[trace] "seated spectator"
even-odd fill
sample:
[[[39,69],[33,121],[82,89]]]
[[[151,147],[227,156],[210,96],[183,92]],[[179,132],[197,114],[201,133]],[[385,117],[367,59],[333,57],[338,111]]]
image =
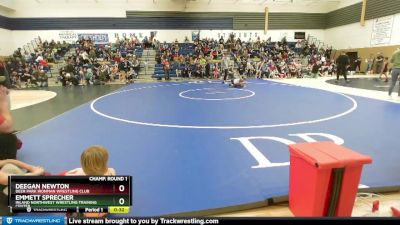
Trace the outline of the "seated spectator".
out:
[[[289,70],[288,77],[297,77],[298,73],[298,71],[295,64],[294,63],[289,65]]]
[[[321,75],[320,71],[321,67],[320,61],[316,61],[318,62],[314,63],[311,70],[312,78],[316,78]]]
[[[270,72],[268,63],[264,61],[261,65],[260,70],[260,75],[256,78],[260,78],[260,79],[264,78],[264,76],[268,78],[270,77]]]
[[[44,59],[42,55],[43,54],[38,54],[37,58],[36,58],[35,62],[38,63]]]
[[[111,80],[115,80],[120,78],[120,73],[118,67],[119,67],[117,63],[113,65],[111,72]]]
[[[45,72],[44,70],[40,70],[38,74],[38,86],[41,87],[48,87],[48,77]]]
[[[126,81],[127,76],[127,72],[128,72],[130,67],[133,66],[130,64],[132,63],[128,61],[127,58],[125,58],[122,60],[123,61],[119,63],[118,68],[120,72],[120,79],[118,80],[122,81]]]
[[[20,89],[21,87],[20,77],[18,75],[16,71],[15,71],[13,72],[12,72],[10,77],[11,81],[11,87],[15,88]]]
[[[102,64],[99,71],[100,80],[103,81],[110,81],[112,79],[110,75],[110,69],[107,64]]]
[[[20,175],[34,176],[38,176],[44,174],[44,169],[40,167],[35,167],[17,160],[9,159],[0,160],[0,212],[3,216],[7,215],[11,215],[10,211],[8,207],[8,177],[11,175],[15,175],[22,176]]]
[[[126,83],[133,83],[133,79],[136,78],[137,78],[137,74],[132,66],[131,68],[130,66],[130,69],[127,74],[127,78]]]
[[[21,175],[32,176],[39,176],[44,174],[45,172],[43,168],[41,167],[33,166],[15,159],[6,159],[4,160],[0,160],[0,187],[5,195],[8,195],[8,188],[3,186],[8,186],[8,177],[12,175],[16,175],[21,176]]]
[[[270,73],[269,78],[274,78],[278,76],[279,72],[276,66],[273,62],[270,62],[269,69]]]
[[[246,72],[247,76],[253,76],[255,73],[255,69],[251,61],[249,60],[246,65]]]
[[[49,66],[48,61],[46,60],[42,60],[38,63],[42,66],[44,67],[42,68],[48,68]]]
[[[136,56],[137,55],[133,55],[132,57],[131,68],[132,66],[136,74],[137,73],[138,75],[140,68],[140,63]]]
[[[90,85],[90,82],[93,78],[93,73],[91,68],[84,68],[84,73],[86,84],[86,85]]]

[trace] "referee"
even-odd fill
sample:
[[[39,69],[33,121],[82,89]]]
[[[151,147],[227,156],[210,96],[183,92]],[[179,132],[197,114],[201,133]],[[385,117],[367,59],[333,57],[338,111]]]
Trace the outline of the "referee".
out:
[[[336,83],[338,83],[340,74],[341,75],[343,75],[346,82],[347,83],[350,81],[347,78],[347,70],[350,63],[349,57],[347,56],[345,52],[342,52],[340,56],[338,57],[336,61],[337,63],[337,78]]]

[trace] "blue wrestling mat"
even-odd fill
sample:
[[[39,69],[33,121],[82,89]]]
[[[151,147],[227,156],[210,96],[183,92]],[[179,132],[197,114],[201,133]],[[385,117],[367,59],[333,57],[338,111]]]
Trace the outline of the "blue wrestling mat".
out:
[[[244,89],[235,89],[216,81],[209,82],[152,83],[132,84],[58,116],[20,134],[25,146],[19,153],[19,159],[35,165],[41,165],[53,173],[80,167],[80,153],[88,147],[95,144],[104,145],[110,151],[110,166],[116,169],[119,175],[133,175],[133,205],[131,216],[154,216],[221,208],[263,201],[272,197],[288,195],[289,157],[288,144],[294,143],[330,140],[373,157],[373,163],[364,167],[361,183],[371,187],[400,186],[398,134],[398,126],[400,122],[400,104],[381,101],[261,80],[249,80],[249,84]]]

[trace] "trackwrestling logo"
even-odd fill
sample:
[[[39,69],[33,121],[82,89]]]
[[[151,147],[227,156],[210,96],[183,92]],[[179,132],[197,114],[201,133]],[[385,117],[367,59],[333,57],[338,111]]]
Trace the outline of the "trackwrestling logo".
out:
[[[2,225],[27,225],[44,224],[59,225],[63,225],[65,221],[64,222],[64,217],[3,217],[2,220]]]

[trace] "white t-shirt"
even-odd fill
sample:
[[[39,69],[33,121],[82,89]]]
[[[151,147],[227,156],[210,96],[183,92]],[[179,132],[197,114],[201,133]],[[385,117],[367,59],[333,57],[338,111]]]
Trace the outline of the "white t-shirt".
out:
[[[43,58],[40,54],[36,59],[36,60],[34,61],[39,62],[43,60]]]
[[[86,175],[82,168],[77,168],[69,171],[64,175],[69,175],[84,176]],[[116,174],[115,169],[111,168],[108,168],[107,172],[103,175],[106,176],[115,176]]]
[[[233,80],[233,84],[235,85],[240,84],[240,79],[238,78],[234,79]]]

